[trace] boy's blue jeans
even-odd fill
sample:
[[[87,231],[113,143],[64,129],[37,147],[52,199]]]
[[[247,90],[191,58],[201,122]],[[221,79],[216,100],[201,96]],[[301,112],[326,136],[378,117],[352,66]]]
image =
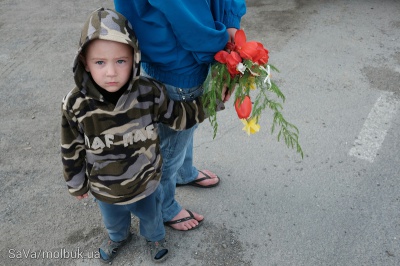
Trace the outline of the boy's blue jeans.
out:
[[[176,131],[163,124],[158,124],[159,129],[160,143],[163,160],[162,175],[161,182],[164,192],[164,199],[162,207],[163,220],[166,222],[171,220],[183,209],[175,199],[175,195],[176,183],[183,184],[189,183],[197,178],[198,174],[198,170],[193,165],[193,138],[197,125],[189,129],[181,131]],[[191,88],[181,88],[166,84],[165,85],[169,98],[175,101],[189,101],[201,96],[203,92],[203,88],[201,85]],[[149,75],[141,68],[141,75],[149,77]]]
[[[140,233],[145,239],[153,242],[161,240],[165,237],[165,229],[162,218],[162,212],[161,212],[163,197],[163,191],[160,184],[155,191],[149,196],[143,199],[133,203],[125,205],[120,205],[110,204],[97,200],[102,216],[103,222],[107,230],[110,239],[115,242],[119,242],[126,239],[129,235],[131,223],[131,213],[139,218],[140,222],[139,226],[140,230]]]

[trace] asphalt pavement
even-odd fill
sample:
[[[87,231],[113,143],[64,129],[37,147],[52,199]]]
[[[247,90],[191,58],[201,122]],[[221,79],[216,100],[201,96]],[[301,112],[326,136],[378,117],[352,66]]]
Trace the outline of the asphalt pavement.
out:
[[[166,230],[172,253],[165,265],[279,265],[307,266],[400,265],[400,14],[400,0],[337,0],[331,1],[247,0],[247,13],[241,23],[249,39],[262,42],[269,50],[271,63],[279,69],[272,77],[286,96],[283,112],[287,120],[298,126],[304,158],[270,133],[272,114],[267,111],[262,115],[260,133],[247,137],[235,113],[232,101],[218,116],[219,129],[215,140],[208,120],[200,126],[195,136],[195,159],[197,168],[214,170],[221,178],[220,186],[209,189],[178,187],[176,197],[184,207],[204,215],[206,220],[200,229],[189,232]],[[97,265],[96,252],[105,232],[96,203],[91,199],[79,201],[68,195],[62,176],[59,147],[60,106],[62,97],[73,87],[71,63],[78,44],[80,30],[88,14],[99,6],[112,7],[112,1],[52,1],[38,0],[22,1],[0,0],[0,114],[0,174],[2,199],[0,213],[1,252],[0,265]],[[123,249],[112,265],[150,265],[143,238],[135,236],[134,241]],[[133,219],[132,230],[137,233],[137,220]]]

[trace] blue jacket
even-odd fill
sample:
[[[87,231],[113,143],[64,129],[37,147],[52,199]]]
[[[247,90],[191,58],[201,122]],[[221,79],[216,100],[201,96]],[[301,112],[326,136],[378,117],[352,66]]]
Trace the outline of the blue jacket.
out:
[[[223,49],[229,38],[226,28],[239,28],[241,18],[246,12],[245,0],[174,0],[170,1],[164,0],[114,0],[115,9],[126,17],[132,25],[137,36],[142,55],[142,66],[149,75],[164,83],[183,88],[190,88],[202,84],[207,76],[209,65],[213,62],[215,53]]]

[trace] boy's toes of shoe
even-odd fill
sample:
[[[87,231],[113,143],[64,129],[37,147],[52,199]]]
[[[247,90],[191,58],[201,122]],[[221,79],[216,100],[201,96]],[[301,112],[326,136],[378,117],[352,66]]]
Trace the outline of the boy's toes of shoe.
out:
[[[169,250],[167,246],[167,241],[164,239],[162,239],[162,240],[154,242],[151,241],[147,241],[147,245],[149,246],[151,259],[155,262],[160,262],[165,260],[169,254]]]

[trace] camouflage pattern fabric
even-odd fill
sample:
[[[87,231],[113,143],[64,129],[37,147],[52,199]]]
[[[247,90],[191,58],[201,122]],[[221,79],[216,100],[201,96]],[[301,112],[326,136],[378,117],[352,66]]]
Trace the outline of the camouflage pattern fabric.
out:
[[[73,64],[73,69],[76,86],[62,100],[61,149],[64,176],[70,193],[75,196],[80,196],[90,191],[95,198],[108,203],[117,204],[128,204],[139,200],[149,195],[157,188],[161,175],[162,158],[160,152],[157,123],[164,123],[177,130],[183,130],[203,121],[205,117],[200,98],[190,102],[175,102],[168,99],[163,85],[152,79],[138,76],[138,66],[140,59],[140,52],[135,35],[128,21],[121,15],[113,10],[101,8],[93,12],[85,24],[82,33],[78,51]],[[134,54],[133,75],[126,92],[121,96],[116,105],[107,102],[97,89],[90,76],[79,59],[80,54],[88,43],[95,39],[101,39],[115,41],[128,44],[133,48]]]

